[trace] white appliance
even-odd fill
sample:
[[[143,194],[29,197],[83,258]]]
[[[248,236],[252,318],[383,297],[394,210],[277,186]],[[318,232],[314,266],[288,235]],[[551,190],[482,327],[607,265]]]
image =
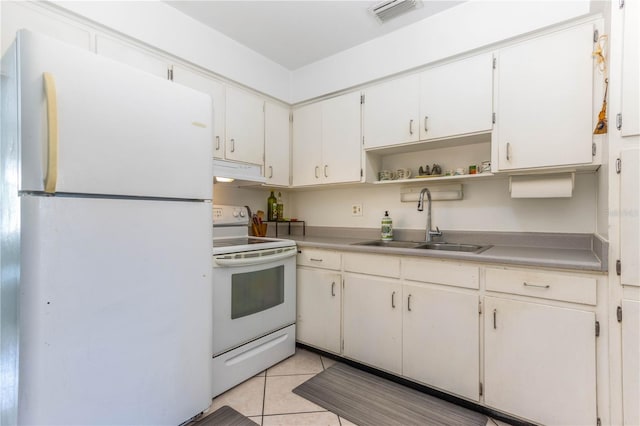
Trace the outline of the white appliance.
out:
[[[295,353],[296,283],[295,257],[297,253],[295,242],[290,240],[252,237],[248,236],[249,213],[246,207],[214,205],[213,210],[213,377],[214,397]]]
[[[177,425],[206,409],[211,404],[211,237],[212,158],[211,99],[201,93],[28,31],[22,31],[3,59],[2,192],[12,210],[3,205],[2,237],[3,303],[17,289],[19,345],[14,348],[16,373],[6,376],[17,394],[17,423],[49,425],[94,424]],[[11,317],[3,313],[3,329],[11,329]]]

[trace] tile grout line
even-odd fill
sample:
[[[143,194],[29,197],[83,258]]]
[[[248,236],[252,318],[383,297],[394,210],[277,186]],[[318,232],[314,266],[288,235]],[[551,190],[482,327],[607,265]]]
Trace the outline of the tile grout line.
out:
[[[267,370],[269,369],[265,369],[263,390],[263,400],[261,413],[260,420],[260,425],[262,426],[264,423],[264,416],[266,400],[266,395],[267,375]]]

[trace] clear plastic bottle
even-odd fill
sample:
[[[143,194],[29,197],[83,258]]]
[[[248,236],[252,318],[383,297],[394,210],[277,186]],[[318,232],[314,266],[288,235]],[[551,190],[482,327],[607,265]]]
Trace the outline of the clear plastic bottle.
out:
[[[381,221],[381,240],[385,241],[389,241],[393,240],[393,234],[392,219],[389,215],[388,211],[385,211],[385,214]]]
[[[284,209],[281,192],[278,192],[276,213],[277,215],[277,220],[283,220],[284,218]]]

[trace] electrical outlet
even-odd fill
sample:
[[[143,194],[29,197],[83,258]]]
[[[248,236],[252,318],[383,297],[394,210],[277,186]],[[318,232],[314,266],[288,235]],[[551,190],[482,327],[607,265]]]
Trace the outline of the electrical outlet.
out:
[[[352,216],[362,216],[363,214],[362,204],[353,204],[352,207]]]

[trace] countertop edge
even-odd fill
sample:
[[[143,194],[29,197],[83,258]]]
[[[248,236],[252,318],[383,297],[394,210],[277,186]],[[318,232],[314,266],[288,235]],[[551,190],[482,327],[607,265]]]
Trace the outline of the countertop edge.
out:
[[[308,237],[295,236],[287,236],[300,247],[309,247],[334,250],[357,252],[374,254],[403,255],[448,260],[456,260],[530,267],[540,267],[571,270],[585,272],[592,272],[607,273],[607,263],[601,260],[594,251],[561,248],[556,250],[564,250],[568,254],[585,256],[585,261],[568,260],[560,258],[548,258],[543,260],[533,257],[496,255],[491,253],[492,248],[506,249],[512,252],[516,252],[520,249],[525,250],[532,250],[528,247],[496,246],[480,253],[446,252],[433,250],[423,250],[355,245],[352,244],[368,241],[356,238]],[[537,248],[542,251],[552,250],[555,248]]]

